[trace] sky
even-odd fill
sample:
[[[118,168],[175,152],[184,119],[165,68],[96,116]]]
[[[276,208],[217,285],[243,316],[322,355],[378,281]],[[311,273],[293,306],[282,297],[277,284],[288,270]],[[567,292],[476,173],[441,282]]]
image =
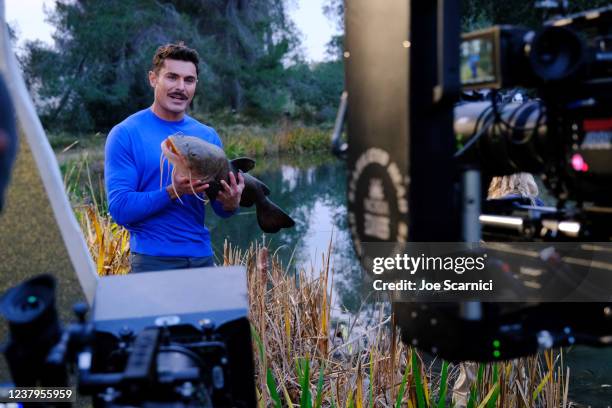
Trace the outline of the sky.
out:
[[[312,62],[325,60],[325,45],[336,32],[334,25],[323,13],[322,9],[324,0],[295,0],[290,3],[289,14],[295,23],[302,36],[302,49],[307,60]],[[19,41],[18,46],[22,45],[24,40],[32,40],[39,39],[50,44],[53,40],[51,36],[53,29],[45,20],[44,7],[51,8],[55,0],[5,0],[5,6],[6,20],[17,29]]]

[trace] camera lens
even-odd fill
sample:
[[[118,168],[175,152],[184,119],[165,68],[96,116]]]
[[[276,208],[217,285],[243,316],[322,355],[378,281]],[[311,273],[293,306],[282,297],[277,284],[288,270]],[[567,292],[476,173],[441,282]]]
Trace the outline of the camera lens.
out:
[[[15,339],[23,339],[27,341],[33,341],[40,333],[54,333],[59,332],[59,324],[55,304],[55,279],[50,275],[41,275],[25,282],[20,285],[9,290],[0,301],[0,312],[8,321],[11,334]]]
[[[560,27],[548,27],[535,35],[531,44],[529,55],[533,71],[538,77],[546,82],[566,79],[575,74],[581,66],[584,60],[584,48],[581,40],[574,32],[568,29]]]

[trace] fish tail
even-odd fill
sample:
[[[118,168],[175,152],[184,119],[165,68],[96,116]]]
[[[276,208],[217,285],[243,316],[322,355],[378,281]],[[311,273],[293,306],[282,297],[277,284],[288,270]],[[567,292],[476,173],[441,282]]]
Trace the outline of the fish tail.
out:
[[[295,221],[279,207],[274,203],[262,194],[258,198],[256,205],[256,210],[259,227],[266,233],[276,233],[282,228],[287,228],[295,226]]]

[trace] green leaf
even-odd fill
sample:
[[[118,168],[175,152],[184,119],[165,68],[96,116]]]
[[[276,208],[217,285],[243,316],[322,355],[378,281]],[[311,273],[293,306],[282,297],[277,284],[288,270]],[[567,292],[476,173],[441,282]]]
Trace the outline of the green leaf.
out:
[[[546,383],[549,379],[551,375],[551,371],[549,371],[544,377],[534,392],[533,391],[532,398],[534,402],[535,402],[542,391]]]
[[[437,408],[445,408],[446,404],[445,404],[447,388],[448,372],[448,365],[449,365],[447,361],[443,361],[442,366],[440,378],[440,383],[439,398]]]
[[[401,405],[406,387],[407,379],[409,371],[409,367],[407,364],[403,375],[398,394],[396,400],[395,407],[397,408],[401,408]]]
[[[498,395],[499,391],[499,383],[495,383],[493,387],[485,397],[478,407],[479,408],[484,408],[485,406],[489,407],[489,404],[493,398],[497,399],[496,395]]]
[[[353,399],[353,394],[354,393],[350,392],[349,397],[349,399],[347,403],[348,408],[355,408],[355,403]]]
[[[264,349],[262,341],[255,327],[251,324],[250,326],[251,328],[251,332],[252,336],[254,339],[258,348],[260,354],[260,358],[262,362],[264,367],[266,367],[266,361]]]
[[[413,349],[412,354],[412,365],[413,375],[415,383],[415,387],[417,396],[417,408],[426,408],[426,406],[423,386],[420,369],[420,367],[416,353]]]
[[[299,381],[301,387],[302,393],[300,401],[300,408],[312,408],[311,396],[309,387],[310,385],[309,360],[305,358],[301,358],[300,361],[301,368],[300,371],[301,377]]]
[[[477,386],[479,387],[482,385],[484,373],[484,368],[485,368],[484,364],[480,363],[479,366],[477,377]]]
[[[493,373],[493,383],[495,384],[496,388],[494,387],[495,389],[491,394],[490,398],[487,403],[487,408],[495,408],[496,404],[496,401],[499,395],[499,383],[498,378],[499,376],[498,363],[495,363],[493,367],[494,372]]]
[[[323,394],[322,392],[324,380],[324,362],[322,362],[320,368],[319,373],[319,377],[317,385],[317,392],[315,400],[315,406],[316,408],[320,408],[322,403]]]
[[[471,389],[470,390],[470,396],[467,403],[466,408],[474,408],[476,403],[477,395],[477,390],[475,385],[472,385]]]
[[[267,370],[267,384],[268,390],[276,408],[282,408],[282,404],[280,398],[280,397],[277,391],[277,387],[275,379],[271,369],[269,367]]]

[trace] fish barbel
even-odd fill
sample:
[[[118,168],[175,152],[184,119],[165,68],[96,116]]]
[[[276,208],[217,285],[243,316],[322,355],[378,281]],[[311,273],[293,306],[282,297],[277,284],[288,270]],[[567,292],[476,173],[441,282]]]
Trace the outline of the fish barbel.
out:
[[[229,175],[230,171],[236,174],[241,171],[244,179],[244,188],[242,192],[240,203],[240,207],[250,207],[255,205],[258,223],[261,229],[267,233],[276,233],[282,228],[289,228],[295,225],[294,220],[268,198],[270,190],[262,181],[246,173],[254,167],[255,161],[249,158],[239,158],[229,161],[222,149],[197,137],[182,135],[171,135],[162,142],[161,170],[163,173],[163,161],[164,157],[173,165],[172,174],[177,173],[190,179],[198,179],[209,184],[209,188],[205,190],[206,194],[211,201],[215,200],[219,192],[223,188],[220,181],[224,180],[229,184]]]

